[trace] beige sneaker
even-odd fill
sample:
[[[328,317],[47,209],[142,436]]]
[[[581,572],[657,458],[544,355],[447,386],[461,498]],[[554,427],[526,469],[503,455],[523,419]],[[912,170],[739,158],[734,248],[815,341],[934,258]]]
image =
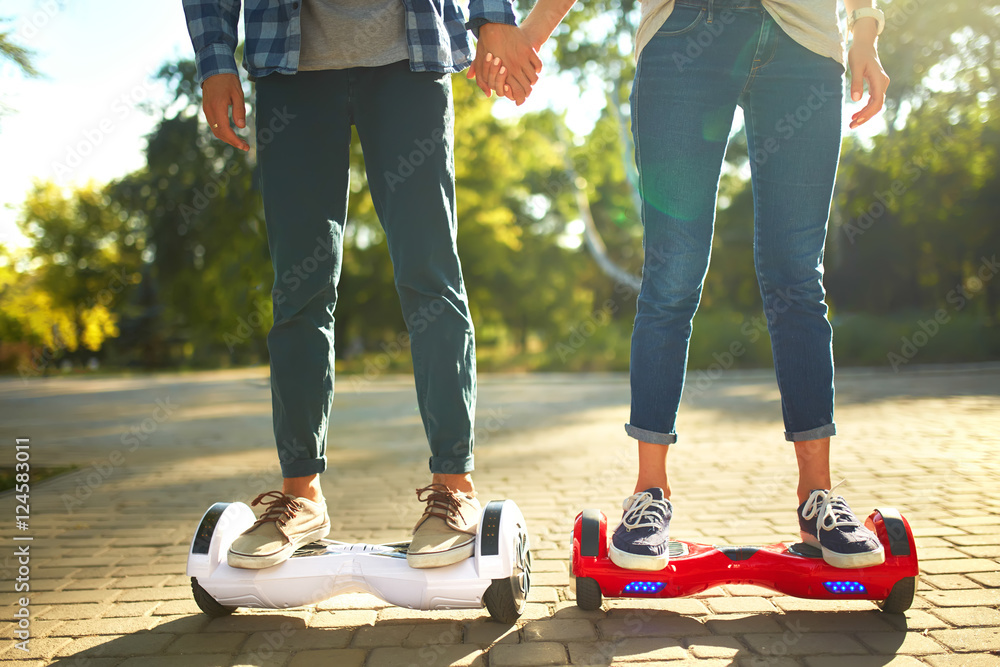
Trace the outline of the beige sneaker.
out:
[[[417,491],[418,500],[428,503],[424,513],[414,528],[413,536],[407,555],[408,564],[414,568],[430,568],[447,566],[473,556],[481,506],[475,497],[452,491],[442,484],[433,484]]]
[[[287,496],[278,490],[259,494],[250,506],[265,503],[268,507],[251,527],[234,540],[228,551],[228,565],[235,568],[260,569],[279,564],[287,560],[298,547],[326,537],[330,531],[330,521],[325,502],[316,502],[300,497]]]

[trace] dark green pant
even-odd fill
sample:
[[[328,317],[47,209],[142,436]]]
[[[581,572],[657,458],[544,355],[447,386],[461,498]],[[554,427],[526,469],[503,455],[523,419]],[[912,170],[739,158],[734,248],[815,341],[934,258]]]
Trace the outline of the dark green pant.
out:
[[[269,335],[274,430],[283,477],[308,476],[326,470],[326,440],[334,391],[334,318],[347,211],[351,125],[355,124],[361,141],[372,199],[386,235],[412,354],[418,404],[431,450],[430,470],[437,473],[471,472],[476,391],[474,333],[457,252],[451,81],[449,75],[410,71],[407,61],[381,67],[304,72],[291,76],[272,74],[257,81],[256,134],[268,239],[275,275],[273,294],[274,324]]]

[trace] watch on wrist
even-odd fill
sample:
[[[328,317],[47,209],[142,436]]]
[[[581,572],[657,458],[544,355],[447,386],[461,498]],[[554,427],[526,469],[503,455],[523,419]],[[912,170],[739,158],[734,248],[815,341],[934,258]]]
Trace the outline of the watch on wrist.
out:
[[[873,7],[865,7],[854,10],[850,15],[848,21],[848,30],[853,33],[854,25],[858,19],[869,17],[874,18],[877,22],[877,30],[876,35],[880,35],[884,29],[885,23],[885,14],[880,10]]]

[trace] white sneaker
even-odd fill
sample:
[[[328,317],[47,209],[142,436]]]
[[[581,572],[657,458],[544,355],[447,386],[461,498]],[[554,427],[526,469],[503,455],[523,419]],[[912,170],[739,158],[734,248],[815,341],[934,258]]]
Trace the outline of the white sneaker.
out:
[[[428,502],[425,512],[414,528],[413,537],[407,555],[408,564],[414,568],[432,568],[450,565],[471,557],[474,553],[476,536],[481,508],[479,501],[473,496],[454,492],[441,484],[433,484],[417,491],[418,500]]]
[[[229,548],[227,560],[229,566],[236,568],[259,569],[270,567],[284,562],[301,546],[326,537],[330,531],[330,522],[325,501],[315,502],[305,498],[286,495],[279,491],[271,491],[260,495],[251,503],[251,507],[263,503],[268,507],[254,524],[237,538]]]

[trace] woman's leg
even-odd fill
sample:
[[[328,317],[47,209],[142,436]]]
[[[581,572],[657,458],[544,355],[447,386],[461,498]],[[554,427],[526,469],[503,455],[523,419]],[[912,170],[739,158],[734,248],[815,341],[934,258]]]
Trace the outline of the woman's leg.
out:
[[[625,431],[638,441],[639,466],[634,495],[625,500],[623,520],[612,537],[611,559],[622,568],[655,570],[664,567],[668,560],[669,523],[672,513],[666,463],[668,446],[676,441],[676,419],[684,383],[692,320],[697,309],[709,263],[718,186],[737,101],[749,68],[760,12],[728,12],[725,25],[708,23],[708,8],[678,3],[663,26],[641,53],[631,98],[633,131],[642,205],[645,258],[632,340],[630,368],[632,398],[631,415]],[[685,55],[691,39],[712,44],[694,60]],[[717,38],[722,28],[725,39]]]
[[[769,330],[787,440],[794,442],[799,471],[798,516],[802,538],[821,547],[826,562],[839,567],[864,567],[881,563],[885,558],[878,538],[860,523],[842,497],[830,493],[830,436],[835,435],[832,338],[823,285],[823,258],[829,213],[840,150],[843,94],[843,68],[837,61],[817,55],[792,40],[768,17],[762,30],[771,44],[770,57],[755,69],[754,76],[740,100],[745,112],[755,206],[755,265]]]
[[[692,64],[677,61],[677,53],[683,54],[687,39],[706,30],[706,10],[678,4],[661,30],[642,51],[631,96],[632,124],[641,197],[645,258],[632,340],[630,371],[632,396],[631,415],[625,431],[640,442],[664,446],[676,441],[675,423],[685,378],[688,344],[709,263],[718,184],[741,82],[733,77],[733,65],[739,54],[739,46],[724,47],[721,39]],[[741,30],[736,22],[726,27],[727,40],[750,40],[752,31]],[[649,464],[659,468],[659,457],[652,457]]]
[[[754,197],[755,220],[754,253],[755,266],[772,345],[776,374],[781,396],[786,439],[793,442],[819,440],[835,435],[832,339],[823,284],[823,259],[829,214],[841,143],[843,68],[837,61],[814,54],[787,36],[769,17],[765,22],[773,50],[769,61],[761,65],[740,101],[744,109]]]

